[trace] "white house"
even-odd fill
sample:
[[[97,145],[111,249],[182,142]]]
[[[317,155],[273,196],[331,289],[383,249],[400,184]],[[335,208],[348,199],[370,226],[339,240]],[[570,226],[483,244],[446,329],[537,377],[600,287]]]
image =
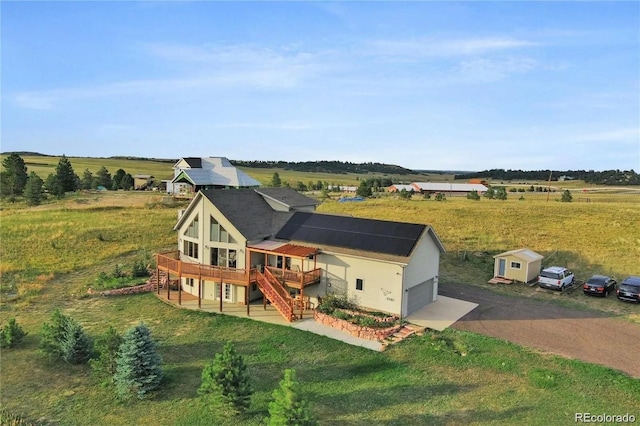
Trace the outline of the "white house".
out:
[[[174,178],[166,183],[167,193],[174,194],[194,194],[200,190],[227,188],[250,188],[259,187],[260,183],[232,165],[228,159],[224,157],[208,157],[204,158],[196,157],[183,157],[173,166],[174,172]]]
[[[318,298],[330,293],[345,294],[363,307],[402,316],[406,316],[436,299],[438,290],[439,259],[444,247],[432,228],[426,225],[349,217],[315,213],[316,201],[288,188],[259,188],[251,189],[199,191],[179,219],[174,228],[178,233],[179,252],[158,254],[158,267],[177,278],[181,284],[180,289],[202,299],[209,299],[247,304],[253,300],[261,298],[275,306],[288,321],[296,319],[292,301],[299,300],[315,306]]]

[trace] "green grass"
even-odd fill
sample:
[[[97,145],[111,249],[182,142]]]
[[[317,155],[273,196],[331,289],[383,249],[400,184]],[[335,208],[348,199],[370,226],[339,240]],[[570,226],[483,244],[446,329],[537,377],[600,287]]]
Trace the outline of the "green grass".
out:
[[[497,339],[454,330],[413,337],[380,354],[299,330],[230,317],[180,310],[166,305],[150,294],[115,297],[85,297],[86,286],[101,272],[111,272],[115,263],[130,264],[142,248],[152,252],[175,247],[176,206],[165,207],[149,194],[108,193],[79,203],[71,199],[29,209],[17,204],[1,210],[2,286],[13,285],[20,295],[17,301],[0,304],[2,323],[13,316],[29,334],[16,349],[3,350],[0,360],[0,404],[5,412],[28,420],[68,425],[105,424],[182,424],[259,425],[267,414],[268,401],[285,368],[294,368],[321,424],[369,425],[374,424],[520,424],[541,425],[573,423],[574,412],[640,413],[640,381],[607,368],[535,352]],[[638,259],[640,215],[629,202],[565,204],[537,200],[479,201],[451,199],[444,202],[383,199],[349,204],[330,202],[320,207],[321,211],[432,224],[450,252],[443,257],[441,280],[484,285],[493,267],[492,253],[525,245],[572,267],[582,276],[602,269],[606,264],[617,274],[634,273]],[[118,403],[112,389],[101,387],[92,379],[88,367],[49,363],[37,350],[39,328],[57,307],[78,321],[95,338],[111,325],[122,331],[142,320],[148,324],[159,343],[166,379],[158,393],[147,402]],[[249,413],[237,418],[197,394],[202,368],[231,339],[247,363],[256,390]],[[534,297],[524,285],[498,288],[514,297]],[[602,300],[571,294],[561,300],[584,300],[615,305],[617,300]],[[467,261],[459,255],[468,251]]]

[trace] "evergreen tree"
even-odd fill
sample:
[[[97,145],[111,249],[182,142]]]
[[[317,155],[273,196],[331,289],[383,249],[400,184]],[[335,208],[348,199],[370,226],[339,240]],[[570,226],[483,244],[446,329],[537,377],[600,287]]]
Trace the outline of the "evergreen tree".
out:
[[[58,198],[62,198],[65,193],[64,189],[61,184],[57,175],[53,173],[49,174],[49,175],[44,183],[44,187],[48,193]]]
[[[122,185],[122,181],[126,173],[123,169],[122,170],[121,168],[117,170],[115,175],[113,176],[111,189],[113,190],[124,189]]]
[[[56,170],[56,175],[58,182],[62,189],[63,193],[68,192],[75,191],[77,187],[76,175],[70,162],[67,157],[63,154],[58,163]]]
[[[561,202],[572,202],[572,198],[573,198],[571,193],[568,189],[564,191],[561,197]]]
[[[274,187],[280,187],[282,184],[281,178],[277,172],[274,172],[273,177],[272,175],[271,186]]]
[[[127,190],[127,191],[132,189],[134,185],[134,180],[131,174],[128,173],[122,178],[120,187],[125,190]]]
[[[162,379],[161,358],[157,350],[156,344],[153,340],[149,329],[145,324],[141,323],[127,330],[123,338],[123,342],[120,347],[116,361],[116,371],[113,377],[118,396],[123,399],[128,399],[134,395],[141,399],[145,399],[150,392],[158,388]]]
[[[27,334],[16,322],[15,318],[11,318],[8,322],[0,331],[0,348],[12,348],[24,338]]]
[[[494,199],[496,194],[495,190],[491,187],[490,186],[484,194],[484,197],[488,199]]]
[[[98,179],[98,185],[104,186],[107,189],[111,189],[113,185],[113,181],[112,180],[111,175],[108,170],[103,165],[96,174]]]
[[[25,198],[28,205],[33,206],[39,205],[42,201],[44,197],[43,188],[43,181],[36,173],[32,171],[29,175],[23,194]]]
[[[480,196],[476,190],[471,190],[467,195],[467,199],[473,200],[477,201],[480,200]]]
[[[13,197],[22,194],[26,184],[28,176],[27,173],[27,168],[23,159],[17,153],[11,153],[2,161],[3,169],[1,187],[2,195],[6,195]]]
[[[296,382],[295,370],[291,369],[286,369],[284,373],[284,378],[280,383],[280,387],[275,390],[272,395],[274,399],[269,405],[269,418],[267,422],[269,426],[305,426],[316,425],[317,423],[309,407],[308,402],[301,394],[297,380]]]
[[[66,362],[72,364],[81,364],[87,362],[92,354],[92,344],[89,338],[84,331],[81,325],[73,320],[71,319],[65,322],[63,335],[60,343],[60,347],[62,355],[61,358]]]
[[[64,334],[67,327],[65,323],[72,321],[72,319],[64,314],[57,308],[52,315],[50,323],[45,322],[42,326],[41,333],[40,349],[49,356],[50,360],[60,359],[63,354],[61,346],[61,343],[64,338]]]
[[[435,195],[435,201],[445,201],[446,199],[445,193],[439,192]]]
[[[88,190],[92,189],[93,185],[93,176],[92,172],[88,169],[85,169],[83,176],[81,180],[81,189]]]
[[[91,367],[94,375],[102,380],[112,380],[114,375],[116,372],[118,351],[123,341],[123,337],[119,334],[115,328],[111,326],[105,333],[97,338],[95,342],[95,350],[97,357],[88,361]]]
[[[505,188],[503,187],[499,187],[498,189],[497,187],[495,194],[495,198],[501,200],[506,200],[507,198],[507,192]]]
[[[358,196],[365,197],[371,197],[372,195],[372,190],[371,188],[366,181],[361,181],[357,189],[356,188],[356,193]]]
[[[216,354],[213,360],[203,369],[201,385],[198,391],[201,394],[208,394],[212,393],[220,396],[227,402],[233,405],[236,410],[243,411],[249,408],[252,391],[249,381],[249,378],[244,361],[241,355],[237,354],[233,345],[231,342],[227,342],[222,353]]]

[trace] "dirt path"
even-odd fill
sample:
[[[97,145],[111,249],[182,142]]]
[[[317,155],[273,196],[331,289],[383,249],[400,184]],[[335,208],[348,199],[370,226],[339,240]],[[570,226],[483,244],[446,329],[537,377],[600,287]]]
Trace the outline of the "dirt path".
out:
[[[552,303],[533,299],[513,297],[497,294],[485,289],[469,285],[457,284],[441,284],[438,291],[442,295],[477,303],[478,307],[462,318],[451,327],[496,337],[538,350],[611,367],[635,377],[640,377],[640,326],[623,320],[610,317],[603,313],[566,308]]]

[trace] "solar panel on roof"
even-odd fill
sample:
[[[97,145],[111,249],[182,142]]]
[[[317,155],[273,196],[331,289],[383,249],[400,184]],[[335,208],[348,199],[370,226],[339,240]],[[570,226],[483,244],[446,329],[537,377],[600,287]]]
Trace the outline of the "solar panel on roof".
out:
[[[326,245],[408,257],[426,225],[347,217],[336,216],[305,212],[296,212],[276,235],[276,238],[283,239],[301,241],[322,245]]]

